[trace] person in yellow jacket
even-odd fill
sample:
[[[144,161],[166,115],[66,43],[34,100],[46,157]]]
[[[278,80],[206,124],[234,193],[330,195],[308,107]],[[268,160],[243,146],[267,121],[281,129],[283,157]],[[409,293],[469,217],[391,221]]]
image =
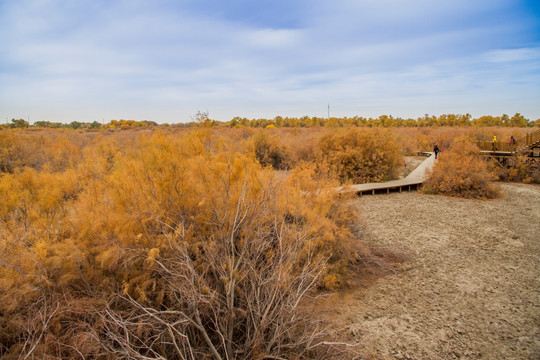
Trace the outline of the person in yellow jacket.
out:
[[[497,138],[494,134],[492,144],[492,150],[495,151],[497,150],[496,146]]]

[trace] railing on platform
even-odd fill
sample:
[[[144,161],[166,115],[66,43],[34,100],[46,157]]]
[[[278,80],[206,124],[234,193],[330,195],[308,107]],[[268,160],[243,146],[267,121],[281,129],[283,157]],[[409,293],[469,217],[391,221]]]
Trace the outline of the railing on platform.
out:
[[[534,132],[526,135],[526,141],[527,147],[531,147],[540,146],[540,130],[538,130]]]
[[[486,151],[509,152],[513,153],[525,150],[540,145],[540,130],[535,131],[535,132],[528,134],[520,139],[516,139],[514,144],[511,144],[509,140],[507,141],[502,141],[498,140],[494,142],[492,141],[478,141],[477,144],[481,151]]]
[[[497,142],[489,141],[478,141],[477,144],[481,151],[496,151],[513,152],[517,150],[518,146],[519,145],[512,145],[508,142],[496,141]]]

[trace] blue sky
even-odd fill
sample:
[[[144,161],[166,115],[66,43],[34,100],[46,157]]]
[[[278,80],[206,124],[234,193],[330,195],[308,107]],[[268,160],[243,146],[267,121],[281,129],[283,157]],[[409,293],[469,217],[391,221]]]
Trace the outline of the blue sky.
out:
[[[208,111],[213,119],[227,121],[236,116],[252,118],[283,116],[326,116],[328,103],[332,116],[378,116],[382,114],[416,118],[425,114],[470,113],[474,116],[521,113],[530,119],[540,118],[540,6],[538,1],[502,0],[214,0],[107,0],[0,0],[0,123],[12,118],[69,122],[119,119],[152,120],[159,122],[186,122],[198,111]]]

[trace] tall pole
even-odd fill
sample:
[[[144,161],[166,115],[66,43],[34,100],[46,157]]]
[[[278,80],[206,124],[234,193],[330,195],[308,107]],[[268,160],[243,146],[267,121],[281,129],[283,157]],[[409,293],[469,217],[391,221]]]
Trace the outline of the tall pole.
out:
[[[330,106],[328,103],[328,120],[329,118]]]

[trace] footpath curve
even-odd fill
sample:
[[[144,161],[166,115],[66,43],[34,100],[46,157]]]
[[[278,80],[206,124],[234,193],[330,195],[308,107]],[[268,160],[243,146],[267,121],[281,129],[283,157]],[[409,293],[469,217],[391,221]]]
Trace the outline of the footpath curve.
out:
[[[367,193],[375,194],[376,193],[383,192],[390,193],[390,191],[397,191],[401,192],[404,190],[410,191],[418,188],[426,179],[426,170],[431,170],[435,161],[433,152],[424,152],[420,154],[428,156],[417,168],[406,177],[402,179],[378,183],[371,183],[351,185],[343,188],[344,191],[353,191],[360,195]]]

